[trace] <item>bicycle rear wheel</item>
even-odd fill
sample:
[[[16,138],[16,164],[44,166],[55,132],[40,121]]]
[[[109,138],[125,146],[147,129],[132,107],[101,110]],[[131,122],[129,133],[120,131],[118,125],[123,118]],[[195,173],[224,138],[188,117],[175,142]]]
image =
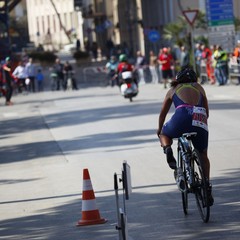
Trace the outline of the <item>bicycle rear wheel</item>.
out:
[[[188,195],[187,186],[186,189],[184,192],[181,192],[182,197],[182,201],[183,211],[186,216],[188,213]],[[185,178],[186,180],[186,175]]]
[[[196,200],[196,201],[200,215],[202,219],[205,223],[209,221],[210,213],[210,207],[208,203],[208,190],[207,192],[208,187],[207,185],[205,176],[203,170],[202,164],[199,153],[196,149],[194,149],[192,155],[192,162],[194,177],[194,182],[193,187]]]

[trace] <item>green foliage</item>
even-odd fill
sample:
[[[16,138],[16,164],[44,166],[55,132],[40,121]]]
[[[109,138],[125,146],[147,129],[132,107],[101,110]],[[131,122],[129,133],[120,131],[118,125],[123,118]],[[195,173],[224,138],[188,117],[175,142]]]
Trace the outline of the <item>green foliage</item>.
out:
[[[38,51],[33,51],[35,52],[31,52],[27,55],[31,58],[33,58],[33,60],[37,60],[41,62],[44,62],[53,63],[57,57],[53,52],[47,51],[40,52]]]
[[[235,17],[234,20],[235,29],[236,31],[240,31],[240,19]]]
[[[176,22],[167,24],[164,28],[164,32],[163,36],[165,39],[173,41],[175,44],[179,46],[184,45],[189,45],[189,38],[187,34],[189,26],[189,24],[185,18],[186,17],[180,16]],[[205,14],[199,11],[196,19],[194,23],[194,27],[195,29],[199,28],[206,29],[207,25],[206,18]],[[206,42],[206,40],[202,38],[202,42]]]
[[[185,29],[184,23],[182,18],[178,18],[180,19],[175,23],[169,23],[169,24],[165,26],[164,30],[163,37],[168,40],[171,40],[179,46],[183,44],[184,42],[184,40],[182,36],[181,36],[183,33]]]

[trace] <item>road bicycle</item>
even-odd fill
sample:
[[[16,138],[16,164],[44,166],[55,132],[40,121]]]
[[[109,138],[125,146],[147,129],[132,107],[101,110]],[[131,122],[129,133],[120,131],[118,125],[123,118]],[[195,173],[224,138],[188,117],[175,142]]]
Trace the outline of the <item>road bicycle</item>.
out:
[[[182,205],[185,216],[188,214],[188,194],[190,193],[194,194],[199,212],[203,222],[208,223],[210,215],[209,192],[209,184],[204,174],[203,167],[203,163],[201,160],[199,152],[194,148],[192,144],[192,140],[197,134],[195,131],[190,133],[185,133],[180,137],[178,138],[177,151],[178,155],[177,160],[177,168],[174,173],[177,184],[182,196]]]

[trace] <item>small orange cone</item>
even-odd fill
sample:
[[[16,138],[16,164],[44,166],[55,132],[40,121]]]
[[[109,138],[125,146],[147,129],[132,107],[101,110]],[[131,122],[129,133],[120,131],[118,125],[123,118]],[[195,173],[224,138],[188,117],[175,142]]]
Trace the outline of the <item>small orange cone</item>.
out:
[[[88,170],[89,169],[83,169],[83,183],[82,202],[82,219],[78,221],[77,226],[81,226],[98,224],[102,224],[107,222],[107,220],[100,217],[100,215],[99,211],[96,206],[96,201],[90,177]]]

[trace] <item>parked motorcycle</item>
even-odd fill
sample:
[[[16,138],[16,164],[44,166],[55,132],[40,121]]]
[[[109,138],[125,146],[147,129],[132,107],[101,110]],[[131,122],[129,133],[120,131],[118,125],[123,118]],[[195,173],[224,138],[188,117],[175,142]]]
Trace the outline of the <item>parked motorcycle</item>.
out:
[[[121,80],[120,89],[121,93],[124,98],[128,98],[132,103],[132,98],[137,96],[138,92],[138,87],[136,83],[133,78],[133,75],[131,71],[126,71],[121,73]]]

